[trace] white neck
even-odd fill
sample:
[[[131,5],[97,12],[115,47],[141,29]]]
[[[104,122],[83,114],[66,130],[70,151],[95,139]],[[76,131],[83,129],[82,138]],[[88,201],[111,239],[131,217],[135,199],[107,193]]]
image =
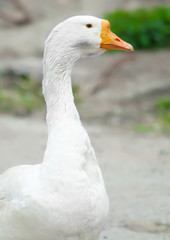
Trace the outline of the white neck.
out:
[[[49,131],[54,128],[59,126],[60,125],[64,125],[65,122],[72,121],[79,121],[79,115],[76,108],[72,91],[71,76],[71,69],[66,69],[63,71],[56,69],[55,68],[56,72],[51,73],[47,73],[46,77],[48,78],[49,76],[48,83],[46,79],[45,86],[44,94],[46,102],[47,110],[47,122]]]
[[[44,61],[44,68],[43,91],[47,108],[47,121],[49,132],[53,128],[57,127],[59,125],[63,125],[67,121],[79,121],[79,115],[76,108],[72,91],[71,74],[72,68],[75,62],[79,57],[75,51],[73,52],[69,49],[60,49],[62,48],[53,50],[52,48],[50,52],[45,52]]]
[[[77,157],[73,157],[74,152],[78,153],[76,149],[78,145],[80,153],[84,152],[82,149],[84,146],[84,130],[81,125],[78,112],[74,103],[74,99],[72,91],[71,80],[71,71],[75,61],[79,59],[79,53],[74,50],[74,52],[71,51],[71,49],[67,50],[62,48],[49,52],[46,48],[44,59],[44,68],[43,91],[47,107],[47,121],[49,134],[48,139],[46,151],[44,157],[43,165],[45,170],[49,173],[58,171],[59,169],[76,167],[80,164],[80,161],[77,162]]]

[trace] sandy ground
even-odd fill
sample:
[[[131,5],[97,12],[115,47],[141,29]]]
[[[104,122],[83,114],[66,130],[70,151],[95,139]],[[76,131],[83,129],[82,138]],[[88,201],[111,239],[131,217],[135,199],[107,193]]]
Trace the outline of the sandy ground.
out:
[[[106,238],[110,240],[170,240],[170,138],[162,135],[151,134],[141,135],[123,129],[119,130],[107,126],[94,124],[86,126],[96,152],[103,174],[110,201],[110,219],[107,231],[102,234],[100,239]],[[43,155],[45,148],[47,137],[46,125],[42,120],[26,118],[18,118],[7,116],[0,116],[0,172],[12,166],[25,163],[30,164],[38,163],[42,161]]]

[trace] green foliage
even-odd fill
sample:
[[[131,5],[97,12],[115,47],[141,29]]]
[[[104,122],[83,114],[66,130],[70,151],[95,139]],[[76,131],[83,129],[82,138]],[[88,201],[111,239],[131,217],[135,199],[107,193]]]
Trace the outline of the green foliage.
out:
[[[156,126],[143,124],[138,124],[134,126],[133,129],[135,132],[144,132],[142,133],[152,132],[156,130]]]
[[[162,7],[158,7],[153,9],[139,9],[131,11],[119,10],[105,14],[104,18],[109,20],[111,24],[111,30],[120,37],[124,40],[132,44],[135,49],[153,49],[166,48],[170,47],[170,8]]]
[[[14,113],[19,115],[23,115],[31,113],[35,110],[39,108],[42,108],[43,102],[43,97],[41,92],[41,86],[30,79],[30,78],[23,76],[16,80],[9,86],[4,87],[0,87],[0,110],[4,112],[9,112]]]
[[[134,131],[137,132],[142,132],[144,133],[156,131],[161,131],[167,134],[169,134],[170,132],[170,96],[166,98],[162,98],[158,99],[155,105],[156,113],[155,124],[151,125],[143,124],[143,123],[135,125],[133,128]]]
[[[74,98],[75,103],[78,104],[82,102],[82,100],[79,95],[79,86],[77,85],[73,85],[72,87]]]
[[[157,101],[156,105],[157,113],[160,123],[160,124],[162,128],[165,132],[170,133],[170,96],[166,98],[162,98]]]
[[[35,111],[38,110],[42,109],[45,105],[44,100],[44,98],[42,94],[42,89],[41,84],[37,83],[33,80],[29,78],[26,76],[21,76],[16,79],[12,81],[12,85],[10,82],[9,86],[0,86],[0,111],[3,112],[7,112],[19,115],[25,115],[30,114]],[[80,97],[79,96],[79,88],[77,85],[73,85],[73,92],[75,100],[75,103],[80,103],[81,101]]]

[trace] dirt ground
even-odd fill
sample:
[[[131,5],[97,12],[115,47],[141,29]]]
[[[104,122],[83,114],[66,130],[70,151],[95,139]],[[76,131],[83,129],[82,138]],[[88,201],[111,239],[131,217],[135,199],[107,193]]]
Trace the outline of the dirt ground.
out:
[[[119,130],[110,126],[93,124],[86,125],[86,126],[96,152],[102,171],[104,178],[110,201],[110,219],[108,225],[108,229],[102,233],[100,239],[119,240],[170,240],[170,180],[169,176],[170,168],[170,138],[166,136],[154,133],[150,134],[138,134],[128,130],[124,129]],[[42,161],[43,155],[45,149],[47,137],[47,133],[45,121],[35,118],[18,118],[9,116],[1,115],[0,120],[0,172],[12,166],[20,164],[34,164]]]

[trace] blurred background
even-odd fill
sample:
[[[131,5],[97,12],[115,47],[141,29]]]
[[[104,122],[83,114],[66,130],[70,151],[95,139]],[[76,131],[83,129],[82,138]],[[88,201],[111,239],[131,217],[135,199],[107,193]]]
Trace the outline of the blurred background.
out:
[[[108,19],[111,24],[111,30],[124,40],[132,44],[135,49],[134,53],[115,52],[105,53],[102,57],[80,61],[73,70],[73,90],[76,104],[80,113],[81,118],[92,140],[103,173],[111,204],[110,219],[107,231],[100,236],[110,239],[129,240],[170,240],[170,234],[170,103],[170,0],[40,0],[0,0],[0,173],[6,169],[17,164],[42,162],[47,136],[45,121],[45,104],[43,99],[41,87],[42,77],[42,62],[44,41],[54,26],[63,20],[74,15],[86,14]]]

